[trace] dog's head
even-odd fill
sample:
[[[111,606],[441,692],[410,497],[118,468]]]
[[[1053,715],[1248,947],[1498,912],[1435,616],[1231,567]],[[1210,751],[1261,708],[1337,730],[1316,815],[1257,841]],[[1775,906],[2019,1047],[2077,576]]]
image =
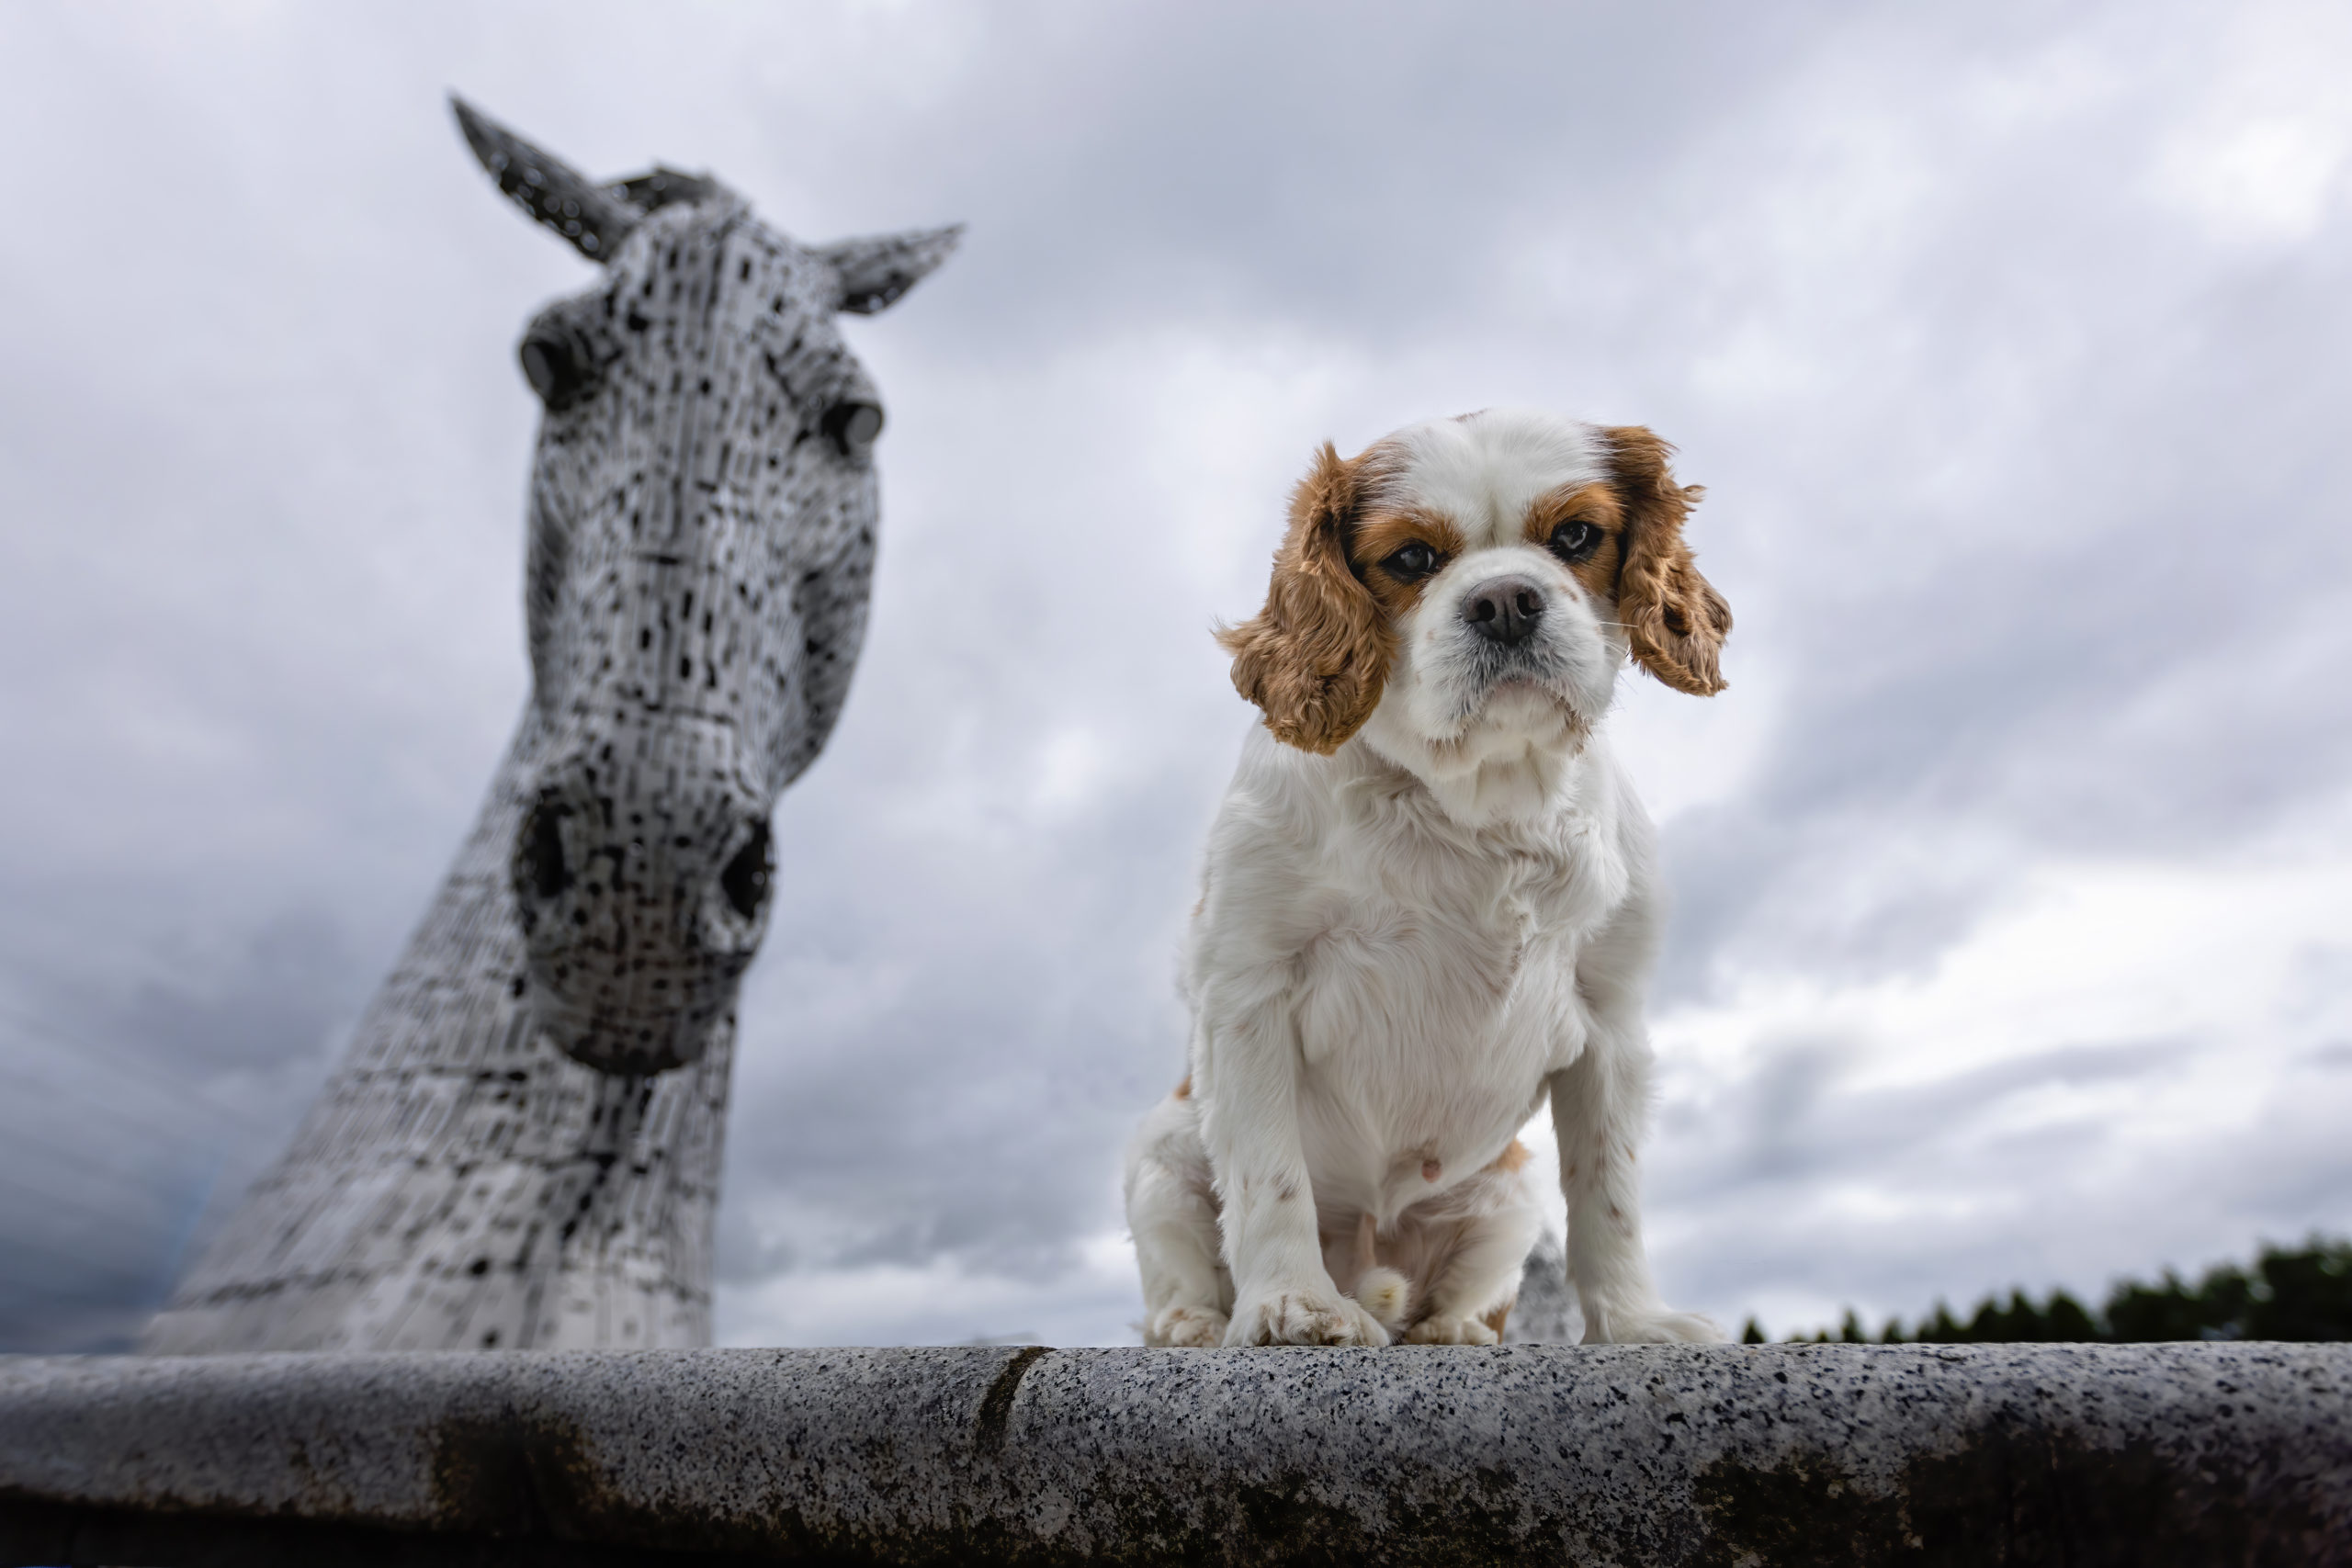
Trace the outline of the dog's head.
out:
[[[1233,658],[1233,681],[1280,740],[1328,755],[1359,732],[1383,754],[1433,781],[1530,754],[1575,750],[1609,708],[1618,668],[1628,655],[1667,685],[1702,696],[1723,689],[1717,656],[1732,620],[1725,600],[1699,574],[1680,531],[1699,489],[1678,485],[1668,468],[1668,445],[1644,427],[1601,427],[1532,412],[1489,411],[1403,429],[1347,460],[1327,444],[1297,490],[1262,613],[1219,636]]]

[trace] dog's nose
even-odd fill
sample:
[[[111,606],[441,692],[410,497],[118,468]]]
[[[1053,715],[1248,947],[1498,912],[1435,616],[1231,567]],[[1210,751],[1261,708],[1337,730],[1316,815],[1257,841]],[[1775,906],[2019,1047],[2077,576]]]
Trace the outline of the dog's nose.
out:
[[[1461,614],[1471,628],[1482,637],[1507,646],[1517,645],[1532,636],[1546,607],[1541,585],[1527,577],[1507,576],[1487,581],[1471,589],[1462,602]]]

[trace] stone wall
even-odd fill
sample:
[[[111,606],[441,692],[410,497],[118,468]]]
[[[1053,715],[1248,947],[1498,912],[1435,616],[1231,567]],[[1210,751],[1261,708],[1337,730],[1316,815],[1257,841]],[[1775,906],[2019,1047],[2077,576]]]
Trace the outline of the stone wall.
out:
[[[2338,1563],[2352,1560],[2352,1346],[2211,1344],[2123,1347],[1709,1347],[1195,1350],[1002,1348],[501,1353],[0,1359],[0,1563],[287,1564],[707,1562],[1343,1563]]]

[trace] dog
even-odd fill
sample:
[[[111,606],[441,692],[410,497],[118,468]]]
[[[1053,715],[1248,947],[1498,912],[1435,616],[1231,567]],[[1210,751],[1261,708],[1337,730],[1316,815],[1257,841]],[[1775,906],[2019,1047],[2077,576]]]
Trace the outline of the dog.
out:
[[[1153,1346],[1490,1344],[1498,1341],[1541,1218],[1517,1130],[1550,1098],[1569,1222],[1567,1251],[1589,1342],[1718,1341],[1711,1321],[1661,1304],[1641,1240],[1635,1162],[1652,1064],[1641,1009],[1663,913],[1653,829],[1600,733],[1627,659],[1679,692],[1713,695],[1731,612],[1696,567],[1681,530],[1700,491],[1675,481],[1667,444],[1644,427],[1602,427],[1533,412],[1488,411],[1404,428],[1345,461],[1326,443],[1295,492],[1262,613],[1219,633],[1238,691],[1261,711],[1211,829],[1182,970],[1193,1021],[1187,1077],[1147,1116],[1125,1151],[1125,1194]]]

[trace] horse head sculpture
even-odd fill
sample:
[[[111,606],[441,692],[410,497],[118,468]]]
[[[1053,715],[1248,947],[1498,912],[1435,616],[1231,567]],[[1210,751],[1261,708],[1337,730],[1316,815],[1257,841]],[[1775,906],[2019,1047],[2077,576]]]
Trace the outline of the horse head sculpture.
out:
[[[767,819],[778,794],[816,758],[838,717],[862,637],[875,550],[880,399],[837,332],[836,315],[884,309],[946,256],[959,231],[952,228],[806,248],[765,225],[715,179],[666,170],[598,185],[458,102],[465,138],[504,192],[604,269],[595,287],[541,310],[518,345],[522,371],[544,406],[530,485],[526,601],[533,694],[472,827],[408,945],[356,1024],[345,1055],[290,1142],[189,1268],[141,1340],[156,1352],[695,1346],[711,1340],[712,1242],[732,1055],[735,993],[766,921],[775,856]]]
[[[837,331],[836,313],[882,310],[949,255],[961,226],[804,247],[763,223],[723,184],[662,168],[618,182],[594,182],[453,98],[468,143],[510,198],[605,269],[597,286],[540,311],[518,344],[522,370],[545,407],[530,485],[526,594],[537,763],[510,861],[535,1024],[575,1060],[612,1074],[649,1074],[695,1062],[724,1016],[764,930],[775,863],[768,818],[777,795],[814,761],[837,720],[862,640],[876,542],[875,444],[885,422],[878,392]]]

